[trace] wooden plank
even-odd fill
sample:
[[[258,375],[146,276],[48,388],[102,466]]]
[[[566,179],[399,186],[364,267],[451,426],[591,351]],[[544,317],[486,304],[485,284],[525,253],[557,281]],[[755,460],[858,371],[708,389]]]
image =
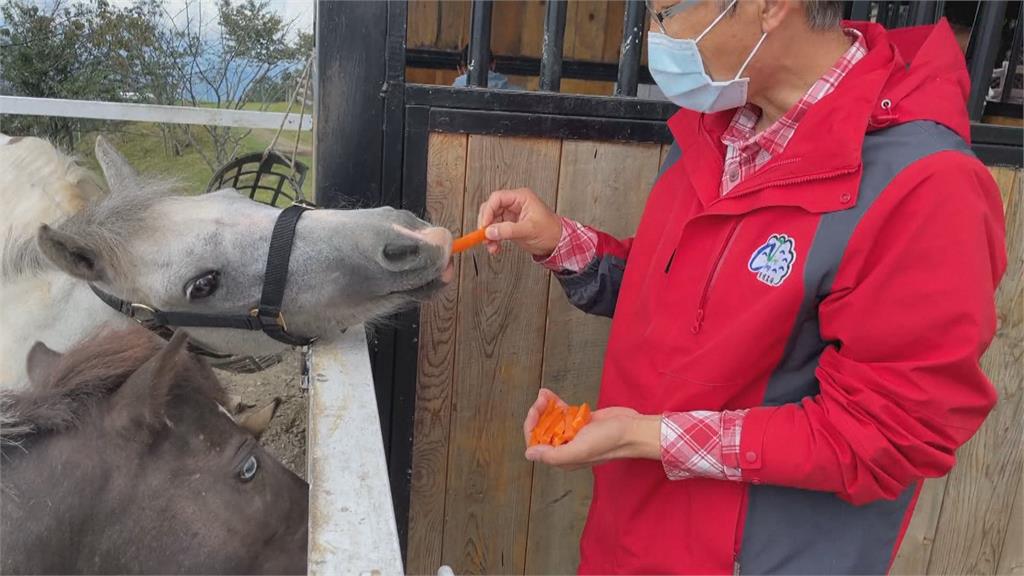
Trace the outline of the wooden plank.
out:
[[[564,35],[563,52],[563,60],[575,59],[575,40],[577,33],[578,24],[576,16],[579,10],[579,5],[582,0],[567,0],[568,4],[566,11],[566,22]],[[565,91],[563,86],[562,91]]]
[[[438,0],[413,0],[407,3],[407,45],[411,48],[434,48],[437,44],[440,28],[441,8]]]
[[[471,2],[456,0],[443,0],[439,2],[440,8],[440,22],[437,43],[437,49],[460,50],[468,43]]]
[[[444,561],[458,573],[523,573],[533,465],[524,459],[521,426],[527,410],[535,398],[540,383],[544,337],[545,306],[549,275],[520,250],[509,249],[492,258],[477,250],[463,255],[457,325],[458,337],[444,535]],[[557,186],[561,143],[556,140],[471,136],[468,143],[464,228],[474,228],[479,204],[495,189],[531,187],[545,202],[553,203]]]
[[[576,0],[577,6],[575,16],[576,25],[573,40],[574,48],[573,55],[574,59],[589,61],[602,61],[605,44],[605,33],[608,5],[605,0]],[[621,20],[619,24],[620,30],[622,26]]]
[[[607,14],[603,42],[604,44],[601,59],[603,62],[614,63],[618,62],[624,24],[625,4],[625,0],[610,0],[607,6]]]
[[[927,480],[918,499],[912,520],[906,531],[901,546],[889,574],[912,576],[926,573],[933,548],[934,541],[942,506],[942,502],[945,495],[946,477]]]
[[[1024,420],[1021,384],[1024,379],[1024,365],[1019,361],[1024,355],[1024,219],[1024,203],[1021,172],[1006,168],[991,168],[1003,194],[1006,212],[1009,267],[1000,285],[996,298],[999,324],[996,336],[980,364],[998,390],[999,402],[975,437],[958,451],[958,465],[950,474],[928,572],[947,574],[992,574],[996,570],[1008,525],[1013,497],[1011,487],[1019,484],[1024,453],[1021,440]]]
[[[563,144],[557,204],[557,213],[606,231],[618,237],[628,237],[634,233],[659,167],[661,145],[653,144],[605,143],[566,140]],[[592,476],[589,471],[566,472],[546,466],[536,466],[534,475],[526,569],[527,574],[574,574],[579,560],[578,545],[591,497]],[[543,384],[571,403],[589,402],[592,407],[596,404],[610,320],[587,315],[571,306],[558,282],[552,281],[548,297],[548,314],[544,356]]]
[[[526,5],[522,2],[517,0],[495,2],[493,6],[492,21],[492,32],[491,47],[495,55],[516,56],[520,55],[520,46],[522,37]]]
[[[1021,478],[1014,493],[1014,503],[1011,508],[1010,522],[1003,545],[1001,556],[996,573],[1001,575],[1024,576],[1024,494],[1024,478]]]
[[[606,81],[578,80],[580,79],[563,78],[561,82],[561,93],[611,96],[614,91],[614,82]]]
[[[308,430],[309,527],[308,570],[310,575],[359,574],[399,574],[402,570],[402,559],[390,489],[374,386],[364,327],[358,324],[333,341],[316,343],[312,351]]]
[[[444,524],[444,513],[455,352],[458,285],[453,285],[435,298],[421,306],[420,339],[414,429],[407,565],[407,572],[415,574],[433,573],[441,564],[442,540]],[[455,236],[463,233],[464,194],[468,135],[435,133],[429,136],[426,198],[427,220],[436,225],[448,228]],[[455,259],[457,277],[460,260]]]
[[[546,11],[546,0],[525,0],[524,5],[523,25],[521,33],[520,50],[522,56],[540,58],[542,53],[544,26]]]

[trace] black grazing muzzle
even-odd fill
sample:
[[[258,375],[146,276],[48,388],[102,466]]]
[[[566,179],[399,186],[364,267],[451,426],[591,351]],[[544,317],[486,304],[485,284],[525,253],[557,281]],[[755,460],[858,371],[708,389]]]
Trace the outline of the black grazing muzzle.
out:
[[[289,264],[297,223],[300,218],[307,210],[317,208],[309,203],[298,203],[285,208],[278,216],[272,233],[259,305],[245,314],[217,314],[169,311],[163,311],[144,304],[126,301],[103,291],[90,283],[91,290],[105,303],[165,338],[169,338],[175,328],[193,327],[238,329],[263,332],[273,339],[292,346],[306,346],[314,342],[316,338],[299,337],[288,333],[286,323],[281,308],[287,281]],[[190,352],[214,358],[228,358],[232,355],[213,352],[190,342]]]

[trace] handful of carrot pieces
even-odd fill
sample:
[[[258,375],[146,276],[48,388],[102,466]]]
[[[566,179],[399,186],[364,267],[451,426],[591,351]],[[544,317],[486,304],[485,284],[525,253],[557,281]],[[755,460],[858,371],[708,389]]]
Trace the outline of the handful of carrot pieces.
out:
[[[591,421],[591,412],[587,403],[577,406],[569,406],[561,407],[554,401],[549,400],[547,407],[531,433],[529,446],[544,444],[554,446],[559,446],[572,440],[584,426]]]

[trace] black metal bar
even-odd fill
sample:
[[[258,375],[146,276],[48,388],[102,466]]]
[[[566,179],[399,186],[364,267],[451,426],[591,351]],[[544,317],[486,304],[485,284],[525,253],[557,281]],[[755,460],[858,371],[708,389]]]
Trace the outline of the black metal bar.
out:
[[[613,141],[670,143],[672,139],[666,123],[661,121],[629,120],[614,118],[604,118],[599,121],[586,117],[476,110],[432,108],[430,112],[429,125],[431,131],[456,133],[538,137],[554,139],[575,139]]]
[[[988,93],[992,74],[1000,45],[1001,28],[1007,4],[1006,0],[987,0],[980,3],[980,11],[972,33],[971,43],[976,46],[969,64],[969,70],[971,81],[971,89],[968,108],[971,120],[979,120],[983,115],[986,97]]]
[[[645,3],[641,0],[627,0],[625,9],[622,44],[621,44],[617,79],[615,91],[615,96],[636,96],[639,77],[638,73],[641,59],[642,41],[646,8]]]
[[[351,206],[354,202],[361,206],[376,206],[381,204],[381,159],[383,140],[383,104],[380,93],[385,81],[387,2],[337,2],[322,0],[317,5],[316,31],[317,37],[316,100],[316,186],[318,203],[327,207]]]
[[[437,86],[407,85],[405,97],[406,105],[530,113],[600,118],[632,119],[658,121],[665,121],[679,109],[669,102],[597,96],[587,96],[515,91],[483,91]]]
[[[548,0],[545,19],[542,52],[542,57],[540,63],[540,74],[539,87],[541,91],[559,92],[562,75],[563,47],[567,8],[567,0]]]
[[[1024,40],[1022,37],[1022,23],[1024,23],[1024,4],[1019,10],[1007,64],[1007,68],[1004,78],[1000,102],[1007,103],[1011,95],[1015,80],[1018,63],[1021,59],[1022,43]]]
[[[915,2],[910,2],[910,11],[908,17],[908,25],[915,26],[930,24],[935,22],[935,4],[934,0],[920,0]]]
[[[850,19],[856,21],[865,21],[870,19],[871,13],[871,2],[868,0],[853,0],[850,16]]]
[[[1012,166],[1019,168],[1024,167],[1024,128],[1016,126],[1006,126],[973,122],[971,126],[971,134],[972,148],[979,159],[989,166],[996,165]]]
[[[473,0],[471,15],[471,33],[469,46],[468,79],[468,86],[487,88],[488,83],[488,76],[490,65],[490,48],[492,5],[492,0]]]
[[[561,63],[562,69],[561,78],[616,82],[618,73],[618,63],[610,63],[563,59]],[[454,70],[459,63],[460,57],[458,52],[452,51],[418,48],[406,50],[406,62],[409,67],[448,70]],[[542,60],[537,58],[496,54],[494,60],[496,71],[507,75],[537,76],[541,74]],[[653,81],[646,66],[640,66],[638,70],[640,83],[652,83]]]

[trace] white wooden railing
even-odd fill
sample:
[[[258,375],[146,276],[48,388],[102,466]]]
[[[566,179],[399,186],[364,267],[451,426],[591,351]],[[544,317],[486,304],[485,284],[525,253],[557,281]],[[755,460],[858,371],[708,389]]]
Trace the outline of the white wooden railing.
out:
[[[219,126],[245,128],[279,129],[284,121],[284,130],[310,131],[313,127],[312,117],[307,113],[300,119],[297,108],[290,114],[274,112],[131,103],[109,102],[13,96],[0,96],[0,114],[13,114],[163,123]]]

